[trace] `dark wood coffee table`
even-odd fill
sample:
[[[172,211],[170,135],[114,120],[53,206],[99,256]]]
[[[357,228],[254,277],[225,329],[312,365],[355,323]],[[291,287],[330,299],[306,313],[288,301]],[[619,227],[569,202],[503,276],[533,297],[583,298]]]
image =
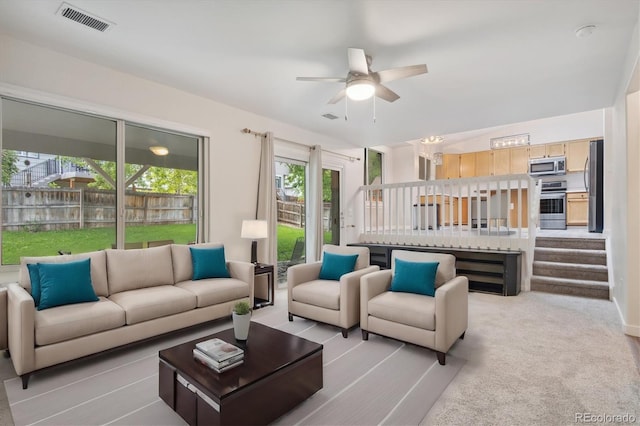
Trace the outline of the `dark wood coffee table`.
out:
[[[252,321],[245,351],[244,364],[219,374],[194,360],[192,352],[197,342],[215,337],[236,344],[232,329],[185,343],[159,352],[159,395],[167,404],[191,425],[248,425],[268,424],[289,411],[323,387],[322,359],[322,345]]]

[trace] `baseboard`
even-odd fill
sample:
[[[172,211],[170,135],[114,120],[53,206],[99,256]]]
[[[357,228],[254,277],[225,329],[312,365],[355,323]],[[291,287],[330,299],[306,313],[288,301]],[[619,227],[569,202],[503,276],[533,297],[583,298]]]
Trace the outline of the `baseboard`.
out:
[[[612,296],[612,300],[615,305],[619,315],[622,324],[622,328],[624,333],[630,336],[640,337],[640,325],[631,325],[626,322],[623,314],[618,302],[616,298]]]

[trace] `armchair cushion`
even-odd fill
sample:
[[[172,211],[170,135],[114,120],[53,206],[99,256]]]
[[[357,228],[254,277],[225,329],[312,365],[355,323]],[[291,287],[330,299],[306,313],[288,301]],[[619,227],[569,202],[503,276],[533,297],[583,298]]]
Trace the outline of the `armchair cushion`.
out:
[[[324,280],[340,280],[341,276],[347,273],[353,272],[355,266],[358,258],[358,254],[350,254],[352,255],[330,253],[325,251],[323,254],[322,264],[319,276],[319,279]]]
[[[395,292],[404,292],[421,294],[433,297],[435,294],[435,284],[436,274],[439,262],[413,262],[400,259],[396,259],[395,264],[395,269],[393,279],[391,285],[391,290]]]
[[[392,322],[406,325],[426,330],[435,330],[435,298],[412,293],[392,292],[385,292],[372,298],[368,303],[368,314],[372,316]]]
[[[330,280],[314,280],[309,282],[303,283],[296,286],[292,289],[292,300],[309,305],[317,306],[328,309],[335,310],[340,310],[340,281]]]

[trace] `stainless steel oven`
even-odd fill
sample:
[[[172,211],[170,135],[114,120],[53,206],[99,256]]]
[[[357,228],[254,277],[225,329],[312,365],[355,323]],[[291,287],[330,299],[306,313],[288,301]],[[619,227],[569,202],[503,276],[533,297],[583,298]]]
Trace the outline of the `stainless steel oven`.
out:
[[[540,205],[540,229],[566,229],[566,181],[555,181],[551,182],[542,182]]]

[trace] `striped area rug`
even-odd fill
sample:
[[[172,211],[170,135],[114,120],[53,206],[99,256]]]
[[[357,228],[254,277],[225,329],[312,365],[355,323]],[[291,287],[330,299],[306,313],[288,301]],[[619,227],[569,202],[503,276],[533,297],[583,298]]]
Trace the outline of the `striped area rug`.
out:
[[[348,339],[344,339],[337,328],[297,318],[292,322],[287,321],[285,310],[269,307],[255,311],[253,320],[316,342],[323,344],[324,388],[274,423],[282,425],[368,425],[379,424],[402,425],[418,424],[464,364],[464,360],[448,355],[446,366],[439,366],[433,351],[374,335],[362,342],[360,329],[351,330]],[[77,361],[32,375],[28,389],[22,390],[20,378],[8,379],[5,385],[15,425],[182,425],[187,424],[158,397],[158,350],[232,327],[229,319],[106,354]]]

